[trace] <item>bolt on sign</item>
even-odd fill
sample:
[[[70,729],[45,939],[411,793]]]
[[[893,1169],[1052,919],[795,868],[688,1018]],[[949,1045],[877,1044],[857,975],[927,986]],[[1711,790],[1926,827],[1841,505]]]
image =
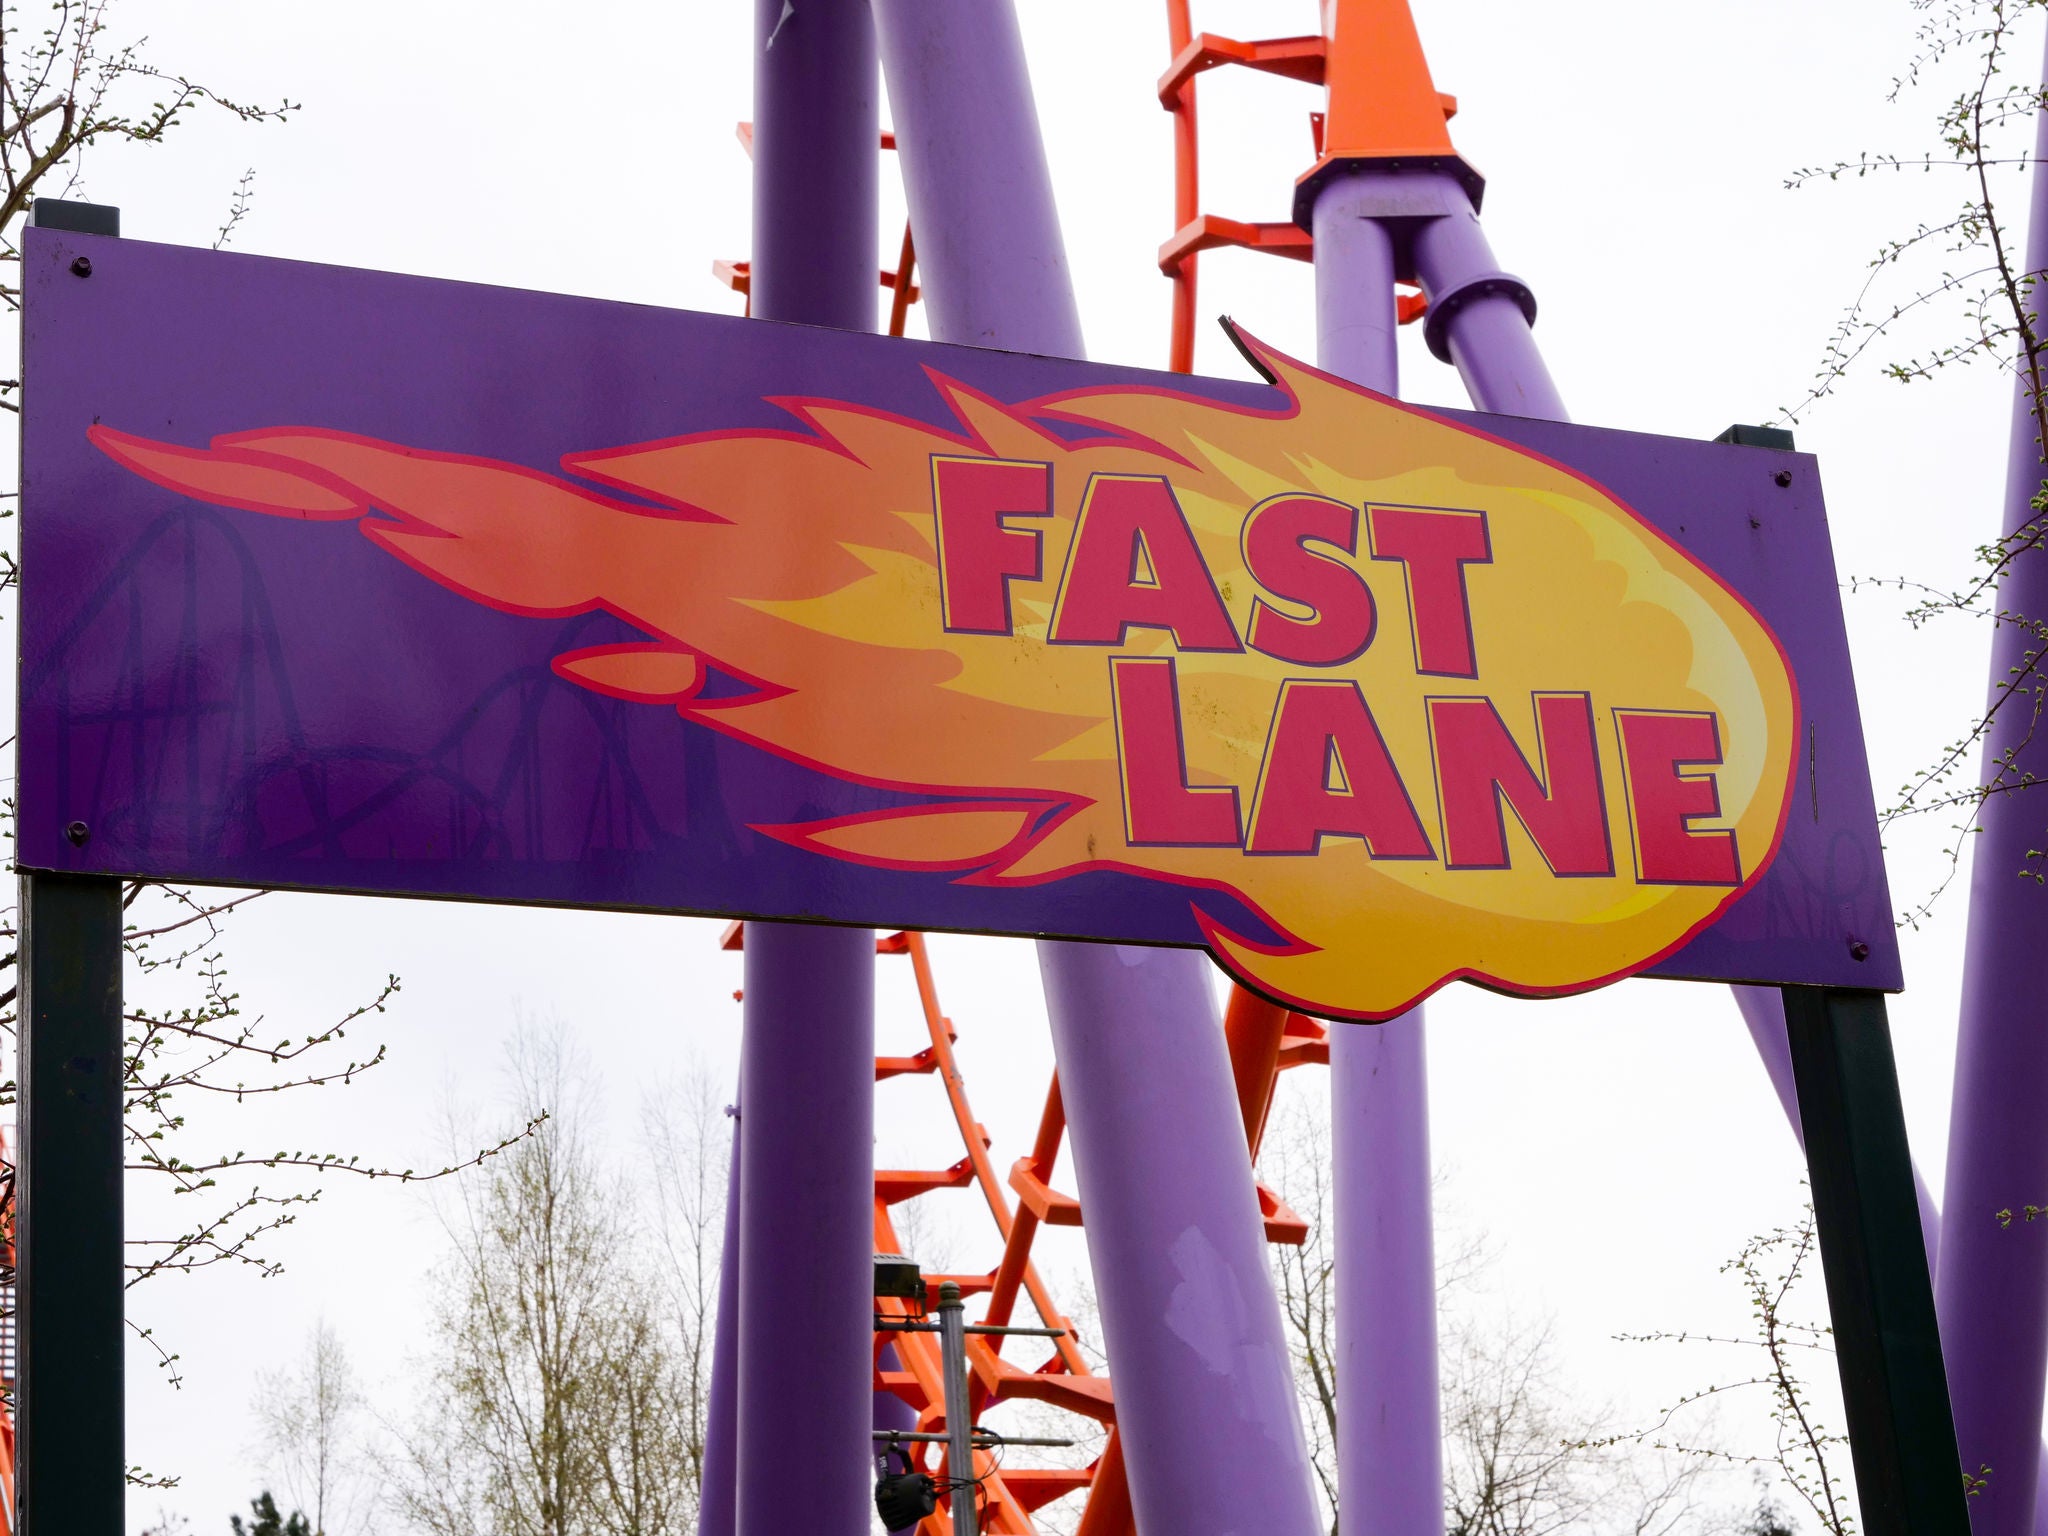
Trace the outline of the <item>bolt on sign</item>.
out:
[[[19,853],[26,867],[193,881],[1199,945],[1255,990],[1322,1016],[1384,1019],[1460,977],[1523,996],[1567,995],[1632,974],[1894,989],[1899,969],[1817,471],[1805,455],[1408,406],[1339,381],[1234,331],[1257,380],[1219,381],[36,230],[28,245]]]

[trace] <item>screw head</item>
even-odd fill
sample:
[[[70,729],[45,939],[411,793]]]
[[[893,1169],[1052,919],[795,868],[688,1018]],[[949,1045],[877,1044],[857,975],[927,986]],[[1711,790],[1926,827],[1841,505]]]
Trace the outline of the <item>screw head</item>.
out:
[[[1871,953],[1869,944],[1861,939],[1849,941],[1849,952],[1852,959],[1858,962],[1866,961]]]
[[[65,828],[66,839],[75,847],[83,847],[90,838],[90,828],[82,821],[72,821]]]
[[[70,269],[73,274],[81,278],[89,277],[93,269],[92,263],[89,257],[81,255],[75,258],[70,265]]]
[[[1792,472],[1786,469],[1782,469],[1775,472],[1773,478],[1776,485],[1782,488],[1788,487],[1792,484],[1793,478]]]

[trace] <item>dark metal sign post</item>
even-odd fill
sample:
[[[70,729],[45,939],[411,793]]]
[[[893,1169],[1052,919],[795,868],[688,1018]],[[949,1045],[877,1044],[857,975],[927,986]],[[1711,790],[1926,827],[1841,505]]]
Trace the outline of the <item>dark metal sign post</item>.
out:
[[[1876,992],[1786,986],[1782,992],[1863,1527],[1872,1536],[1967,1536],[1968,1512],[1884,998]]]
[[[124,1387],[122,906],[118,879],[29,872],[21,877],[18,1138],[16,1201],[17,1412],[16,1531],[24,1536],[121,1536],[125,1529]]]

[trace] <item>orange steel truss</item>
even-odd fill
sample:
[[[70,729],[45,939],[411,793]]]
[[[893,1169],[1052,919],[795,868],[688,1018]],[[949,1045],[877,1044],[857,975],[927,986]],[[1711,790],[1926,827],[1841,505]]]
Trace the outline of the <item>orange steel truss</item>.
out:
[[[924,934],[900,931],[877,940],[877,954],[908,958],[913,970],[927,1046],[911,1055],[876,1057],[876,1082],[907,1076],[934,1076],[943,1090],[964,1155],[946,1168],[875,1171],[874,1242],[877,1253],[902,1252],[892,1213],[902,1203],[939,1190],[976,1188],[990,1219],[992,1265],[985,1271],[926,1275],[928,1288],[953,1280],[967,1297],[986,1297],[983,1322],[1006,1326],[1025,1300],[1045,1327],[1065,1330],[1046,1360],[1028,1368],[1003,1356],[1004,1336],[969,1334],[966,1343],[974,1418],[1003,1402],[1038,1401],[1094,1421],[1110,1430],[1102,1454],[1086,1467],[1004,1465],[988,1451],[975,1451],[973,1474],[980,1488],[981,1529],[991,1536],[1038,1536],[1033,1512],[1064,1495],[1087,1490],[1077,1536],[1134,1536],[1135,1530],[1115,1418],[1111,1379],[1096,1373],[1031,1256],[1041,1226],[1083,1226],[1081,1203],[1050,1184],[1066,1129],[1058,1079],[1054,1075],[1031,1149],[1000,1176],[989,1131],[974,1115],[954,1049],[959,1029],[942,1008]],[[1328,1061],[1327,1026],[1234,988],[1224,1027],[1250,1153],[1255,1159],[1281,1071]],[[934,1334],[877,1330],[874,1390],[893,1394],[914,1410],[918,1432],[947,1431],[940,1345]],[[1300,1244],[1309,1227],[1275,1192],[1260,1182],[1256,1188],[1269,1242]],[[911,1446],[914,1462],[942,1484],[952,1475],[941,1442]],[[908,1300],[876,1298],[878,1323],[918,1315]],[[919,1525],[918,1536],[952,1536],[948,1505]],[[743,924],[726,929],[724,948],[743,947]],[[896,1352],[894,1368],[884,1369],[883,1348]]]
[[[1202,73],[1231,64],[1327,88],[1327,110],[1308,115],[1316,164],[1305,178],[1341,162],[1368,159],[1393,164],[1456,159],[1444,124],[1457,112],[1456,98],[1435,91],[1406,0],[1323,0],[1323,33],[1247,42],[1193,30],[1189,0],[1166,0],[1171,60],[1156,89],[1161,105],[1174,116],[1175,232],[1158,250],[1158,267],[1174,284],[1169,365],[1175,372],[1192,373],[1198,258],[1203,251],[1232,247],[1312,262],[1313,240],[1310,231],[1294,221],[1247,222],[1200,212],[1199,141],[1196,82]],[[1400,294],[1397,313],[1402,325],[1422,318],[1427,303],[1418,290]]]

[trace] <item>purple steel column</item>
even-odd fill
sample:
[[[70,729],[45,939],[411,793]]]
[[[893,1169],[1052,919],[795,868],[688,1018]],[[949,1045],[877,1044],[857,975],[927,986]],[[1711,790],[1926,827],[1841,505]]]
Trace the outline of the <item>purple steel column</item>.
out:
[[[701,1469],[697,1536],[735,1536],[737,1441],[740,1212],[743,1197],[739,1107],[736,1103],[723,1231],[718,1299],[715,1317],[712,1366]]]
[[[1382,1026],[1332,1026],[1330,1044],[1334,1179],[1335,1293],[1339,1489],[1346,1532],[1359,1536],[1437,1536],[1443,1527],[1438,1338],[1423,1012],[1419,1008]],[[1334,374],[1386,394],[1398,394],[1394,242],[1378,216],[1388,205],[1387,176],[1360,173],[1334,178],[1318,193],[1313,211],[1319,364]]]
[[[745,929],[745,1002],[741,1076],[748,1095],[741,1125],[736,1503],[736,1536],[779,1536],[796,1529],[824,1536],[864,1536],[870,1527],[872,1389],[873,937],[871,931],[750,922]],[[879,79],[872,19],[864,0],[756,0],[752,311],[763,318],[871,331],[878,306]]]
[[[2040,800],[2030,792],[1987,796],[1976,839],[1936,1296],[1963,1466],[1993,1468],[1985,1490],[1969,1502],[1976,1536],[2019,1536],[2034,1526],[2044,1382],[2048,1367],[2048,1222],[1999,1224],[1995,1212],[2041,1200],[2048,1187],[2048,1118],[2041,1093],[2048,1080],[2048,1035],[2041,1000],[2042,955],[2048,952],[2048,894],[2020,874],[2034,867],[2042,841]],[[2007,783],[2048,776],[2048,740],[2040,740],[2028,695],[2044,683],[2031,624],[2048,609],[2048,554],[2035,549],[2012,560],[1996,604],[2027,622],[1999,625],[1989,673],[1994,704],[2001,688],[2017,686],[2022,696],[1997,714],[1986,741],[1985,762],[2009,761]],[[2004,529],[2015,534],[2039,520],[2031,504],[2043,481],[2043,455],[2023,369],[2016,384],[2010,436]],[[2025,267],[2033,274],[2048,265],[2048,112],[2038,117]]]
[[[1333,1024],[1330,1039],[1334,1189],[1337,1448],[1343,1527],[1348,1536],[1438,1536],[1443,1527],[1439,1369],[1424,1022],[1420,1008],[1380,1026]]]
[[[874,9],[931,336],[947,342],[1079,358],[1084,345],[1015,11],[1009,0],[875,0]]]
[[[1237,1101],[1205,957],[1188,952],[1046,942],[1038,947],[1118,1406],[1118,1423],[1138,1529],[1181,1536],[1224,1536],[1254,1519],[1262,1536],[1309,1536],[1320,1528]],[[1008,0],[876,0],[876,16],[934,337],[940,340],[1080,356],[1081,335],[1013,10]],[[1245,1466],[1258,1466],[1255,1492],[1245,1483]]]
[[[1394,292],[1396,260],[1391,232],[1378,218],[1386,203],[1386,176],[1365,172],[1333,177],[1317,195],[1312,218],[1319,365],[1349,381],[1391,396],[1399,393],[1397,326]]]
[[[1227,1536],[1256,1528],[1261,1536],[1311,1536],[1321,1528],[1296,1407],[1286,1338],[1266,1264],[1265,1241],[1231,1073],[1206,961],[1183,950],[1044,944],[1039,954],[1117,1409],[1137,1529],[1183,1536]]]
[[[736,1517],[737,1536],[783,1536],[796,1529],[828,1536],[866,1536],[872,1480],[873,936],[870,930],[749,922],[746,929],[743,1076],[750,1089],[740,1134],[743,1172],[739,1272]]]
[[[857,330],[874,330],[878,311],[879,78],[872,20],[865,0],[755,0],[756,29],[751,310],[756,317]]]

